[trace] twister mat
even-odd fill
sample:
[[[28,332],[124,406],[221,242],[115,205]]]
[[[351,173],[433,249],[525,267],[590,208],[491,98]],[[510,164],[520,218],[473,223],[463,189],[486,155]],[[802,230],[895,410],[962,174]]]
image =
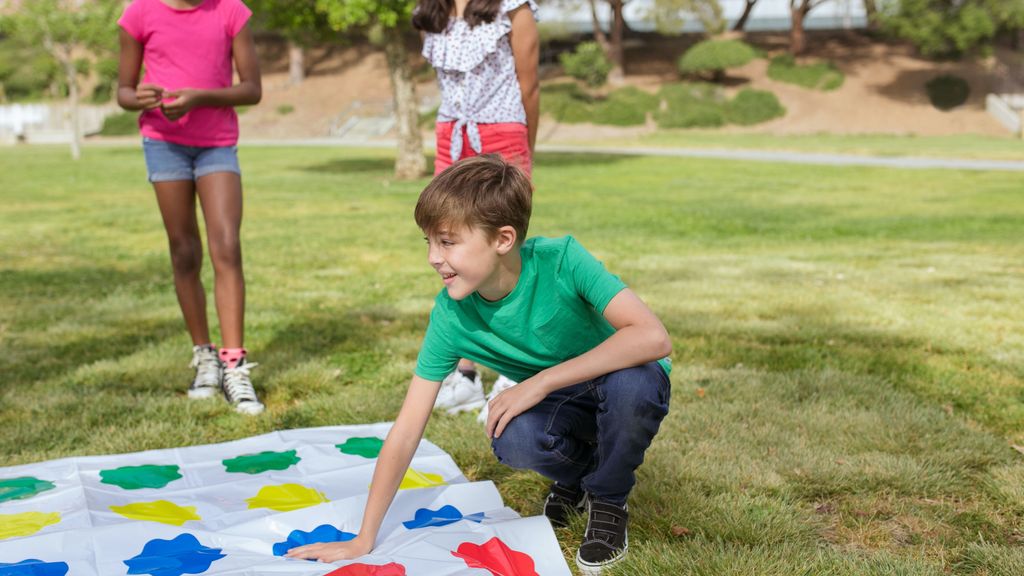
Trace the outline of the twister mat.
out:
[[[538,576],[570,574],[550,525],[544,517],[522,518],[504,505],[492,482],[468,482],[449,455],[425,439],[421,442],[380,531],[373,553],[351,561],[326,564],[282,557],[292,547],[315,542],[342,541],[353,538],[358,531],[376,458],[391,424],[287,430],[225,443],[118,455],[69,458],[0,469],[0,576],[222,575],[413,576],[419,575]]]

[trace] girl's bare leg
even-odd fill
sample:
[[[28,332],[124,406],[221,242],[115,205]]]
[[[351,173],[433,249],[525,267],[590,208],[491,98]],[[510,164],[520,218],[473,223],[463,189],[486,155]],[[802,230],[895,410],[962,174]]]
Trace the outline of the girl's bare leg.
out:
[[[191,180],[154,182],[156,197],[167,234],[177,297],[187,327],[194,345],[211,343],[206,312],[205,292],[200,275],[203,251],[196,215],[195,186]]]
[[[245,282],[243,274],[241,249],[239,240],[242,212],[242,189],[240,176],[232,172],[217,172],[200,177],[196,182],[207,231],[207,240],[214,269],[215,299],[221,330],[223,348],[242,348],[244,339]]]

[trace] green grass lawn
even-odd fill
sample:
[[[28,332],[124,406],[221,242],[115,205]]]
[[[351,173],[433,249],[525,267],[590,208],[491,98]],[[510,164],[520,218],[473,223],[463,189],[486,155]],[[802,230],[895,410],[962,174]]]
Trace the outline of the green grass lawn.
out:
[[[1019,575],[1024,573],[1024,456],[1010,446],[1024,444],[1024,203],[1020,174],[818,167],[689,159],[544,154],[537,160],[534,235],[574,235],[638,292],[663,319],[675,342],[672,410],[641,468],[632,501],[630,559],[615,575]],[[247,341],[268,412],[258,419],[236,415],[221,402],[187,401],[189,344],[174,297],[164,235],[138,148],[89,148],[76,164],[62,147],[0,149],[0,463],[10,465],[68,456],[124,452],[223,441],[278,429],[392,420],[400,404],[439,281],[425,261],[425,244],[412,219],[413,203],[426,181],[394,183],[389,152],[318,148],[243,148],[247,200],[243,236],[249,307]],[[433,417],[426,436],[452,454],[469,478],[493,478],[509,505],[524,515],[539,515],[546,483],[535,474],[508,470],[496,462],[473,415]],[[557,533],[570,560],[583,528],[579,522]]]
[[[656,146],[661,147],[739,149],[851,154],[873,156],[897,156],[1011,160],[1024,161],[1024,140],[1012,137],[1008,132],[1006,137],[978,135],[928,136],[811,134],[807,135],[789,135],[726,133],[714,130],[681,130],[664,129],[653,133],[627,139],[590,140],[572,143],[581,145],[634,147],[641,146]]]

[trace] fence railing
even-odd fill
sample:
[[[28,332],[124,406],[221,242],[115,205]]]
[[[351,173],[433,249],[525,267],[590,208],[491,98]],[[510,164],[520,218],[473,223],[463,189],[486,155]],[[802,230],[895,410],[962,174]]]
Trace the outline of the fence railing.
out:
[[[32,103],[30,104],[14,104],[0,105],[0,142],[38,139],[51,140],[63,140],[70,139],[72,131],[71,108],[67,103]],[[103,105],[80,105],[78,110],[80,130],[83,135],[99,132],[106,117],[120,110],[115,103]]]

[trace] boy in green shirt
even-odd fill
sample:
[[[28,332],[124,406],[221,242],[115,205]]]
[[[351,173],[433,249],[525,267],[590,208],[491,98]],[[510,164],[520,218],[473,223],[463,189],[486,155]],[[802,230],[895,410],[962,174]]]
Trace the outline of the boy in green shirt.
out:
[[[627,549],[627,497],[635,482],[634,474],[668,410],[671,341],[661,322],[619,278],[611,274],[572,237],[525,239],[531,211],[532,186],[520,170],[491,154],[462,160],[435,178],[420,195],[414,217],[428,238],[428,261],[446,285],[437,297],[406,399],[379,455],[359,535],[348,542],[313,544],[292,549],[287,556],[334,561],[370,553],[384,516],[420,441],[442,379],[454,369],[460,358],[470,359],[521,382],[490,400],[486,429],[498,460],[512,467],[533,469],[554,481],[544,504],[544,513],[555,526],[564,526],[570,513],[586,511],[590,518],[575,561],[583,572],[593,574],[624,557]]]

